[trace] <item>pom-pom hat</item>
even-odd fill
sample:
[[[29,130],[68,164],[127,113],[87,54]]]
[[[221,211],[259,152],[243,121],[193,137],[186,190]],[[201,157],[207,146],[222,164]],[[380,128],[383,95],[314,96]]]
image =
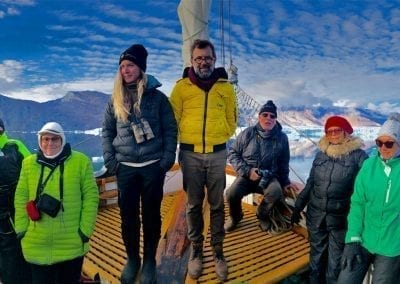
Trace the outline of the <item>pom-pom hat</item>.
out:
[[[143,72],[146,72],[147,64],[146,60],[147,60],[148,53],[144,46],[140,44],[134,44],[123,52],[120,56],[119,63],[120,65],[123,60],[127,60],[131,61],[137,65]]]
[[[343,129],[346,133],[351,134],[353,133],[353,129],[350,123],[344,118],[340,116],[332,116],[328,118],[325,124],[325,131],[326,133],[328,129],[332,127],[339,127]]]
[[[277,115],[277,108],[275,104],[274,104],[272,100],[268,100],[261,108],[259,112],[259,114],[264,113],[262,112],[266,112],[273,113],[276,117]]]
[[[384,136],[388,136],[392,138],[397,142],[399,142],[400,140],[400,113],[392,113],[384,123],[380,129],[378,133],[378,137]]]

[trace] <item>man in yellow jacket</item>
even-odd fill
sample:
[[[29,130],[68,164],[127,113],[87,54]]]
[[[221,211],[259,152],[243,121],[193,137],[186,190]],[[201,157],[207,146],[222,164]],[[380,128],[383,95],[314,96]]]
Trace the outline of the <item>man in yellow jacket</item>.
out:
[[[223,192],[226,185],[225,175],[226,157],[226,143],[236,130],[237,122],[237,105],[234,89],[227,79],[227,74],[224,68],[215,68],[216,55],[214,45],[206,40],[195,40],[191,48],[191,62],[192,66],[185,69],[183,76],[175,85],[170,98],[179,129],[179,143],[180,147],[179,160],[183,175],[183,186],[187,195],[186,216],[188,231],[188,237],[191,242],[191,252],[188,267],[188,274],[196,280],[202,273],[203,237],[203,225],[202,207],[206,187],[210,210],[211,244],[213,248],[216,274],[222,281],[226,279],[228,273],[227,264],[223,255],[224,225],[224,205]]]

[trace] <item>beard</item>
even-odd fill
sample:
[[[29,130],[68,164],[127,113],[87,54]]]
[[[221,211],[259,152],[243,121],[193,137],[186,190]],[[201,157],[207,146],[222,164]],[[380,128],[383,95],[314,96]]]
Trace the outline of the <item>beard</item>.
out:
[[[198,66],[194,67],[195,74],[201,79],[208,79],[210,77],[214,70],[214,66],[210,65],[212,66],[208,66],[208,68],[204,68],[200,69]]]

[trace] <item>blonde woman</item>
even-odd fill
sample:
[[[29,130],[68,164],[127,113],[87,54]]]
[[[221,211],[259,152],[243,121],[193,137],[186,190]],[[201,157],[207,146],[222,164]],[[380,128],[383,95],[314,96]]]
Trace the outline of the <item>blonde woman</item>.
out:
[[[119,67],[116,77],[112,97],[106,108],[102,132],[103,153],[105,165],[110,173],[116,174],[119,191],[118,201],[120,209],[122,238],[124,243],[128,259],[121,275],[121,283],[133,283],[142,264],[141,283],[156,283],[156,263],[155,256],[161,232],[161,217],[160,210],[163,193],[163,185],[165,174],[174,163],[177,143],[177,127],[173,112],[167,97],[160,91],[156,89],[162,85],[153,76],[146,74],[148,52],[142,44],[134,44],[122,53],[119,60]],[[143,266],[139,254],[140,229],[143,224],[143,241],[144,245]],[[140,223],[140,214],[142,218]]]

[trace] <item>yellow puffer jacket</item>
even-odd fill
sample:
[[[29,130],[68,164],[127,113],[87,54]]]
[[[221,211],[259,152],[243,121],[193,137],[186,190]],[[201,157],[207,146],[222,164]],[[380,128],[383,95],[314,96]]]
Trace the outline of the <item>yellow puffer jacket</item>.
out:
[[[186,144],[193,145],[193,151],[199,153],[209,153],[214,151],[214,146],[226,143],[230,137],[234,134],[237,124],[237,105],[236,98],[233,86],[225,79],[218,79],[209,92],[204,91],[194,84],[186,77],[177,82],[170,96],[170,101],[174,111],[179,130],[179,140],[182,149],[182,143]]]

